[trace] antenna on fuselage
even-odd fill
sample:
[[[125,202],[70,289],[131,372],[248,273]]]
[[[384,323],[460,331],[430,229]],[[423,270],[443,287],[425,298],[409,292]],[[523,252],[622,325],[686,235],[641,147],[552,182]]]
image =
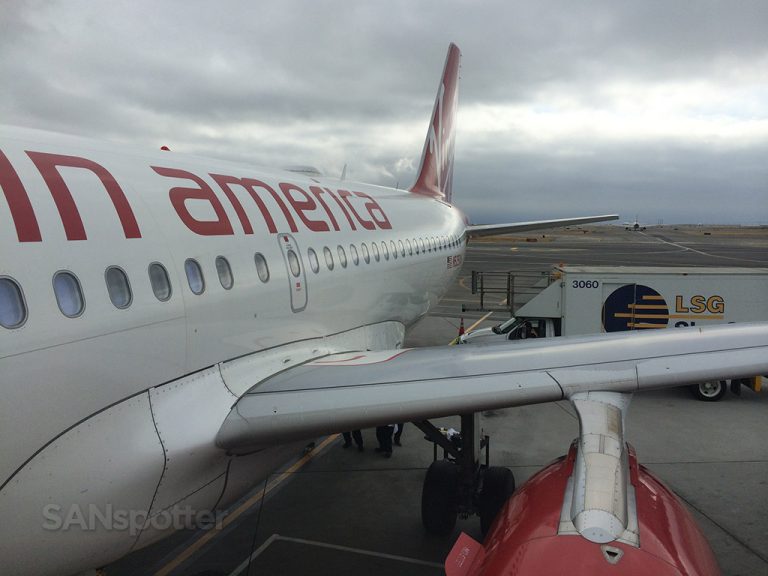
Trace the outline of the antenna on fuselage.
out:
[[[340,177],[340,181],[344,181],[346,177],[347,167],[347,163],[345,163]]]

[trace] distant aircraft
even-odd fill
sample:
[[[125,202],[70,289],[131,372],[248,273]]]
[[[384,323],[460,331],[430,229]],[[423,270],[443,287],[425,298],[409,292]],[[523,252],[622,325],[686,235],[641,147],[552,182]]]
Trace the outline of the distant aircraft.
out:
[[[152,152],[33,130],[0,127],[0,267],[0,561],[4,575],[70,574],[107,564],[191,524],[199,526],[201,513],[225,509],[306,440],[317,435],[406,419],[423,423],[431,417],[571,398],[601,390],[608,394],[768,372],[768,328],[742,326],[665,334],[541,343],[512,348],[442,347],[402,351],[405,330],[435,306],[459,273],[469,237],[615,219],[612,215],[472,227],[452,202],[453,155],[460,51],[450,45],[416,181],[407,191],[324,178],[314,171],[271,171],[164,151]],[[635,476],[624,445],[614,438],[620,421],[612,410],[598,453],[585,437],[574,485],[620,497]],[[592,507],[602,503],[573,495],[574,529],[590,541],[615,537],[635,506],[630,497],[603,512]],[[469,477],[468,496],[479,490],[487,525],[508,495],[508,473],[476,468]],[[457,507],[433,488],[455,472],[431,467],[425,486],[425,524],[440,531]],[[582,414],[583,430],[594,430],[601,415]],[[616,470],[619,484],[606,483],[603,470]],[[666,532],[644,538],[641,509],[640,548]]]
[[[639,223],[637,215],[633,222],[624,222],[625,230],[634,231],[645,231],[647,227],[654,225],[648,225]]]

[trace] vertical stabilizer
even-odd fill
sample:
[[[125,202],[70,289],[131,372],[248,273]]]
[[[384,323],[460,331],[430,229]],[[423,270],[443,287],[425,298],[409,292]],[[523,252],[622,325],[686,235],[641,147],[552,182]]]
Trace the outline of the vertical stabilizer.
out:
[[[455,44],[450,44],[429,127],[421,159],[418,175],[415,184],[411,187],[411,192],[425,195],[451,202],[456,115],[458,102],[458,82],[459,78],[460,50]]]

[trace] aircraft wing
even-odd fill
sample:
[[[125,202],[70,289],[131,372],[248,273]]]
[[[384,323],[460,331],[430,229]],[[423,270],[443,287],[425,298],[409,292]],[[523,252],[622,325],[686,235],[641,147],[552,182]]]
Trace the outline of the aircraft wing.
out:
[[[620,217],[614,214],[612,215],[603,215],[584,217],[561,219],[534,221],[502,224],[482,225],[473,225],[467,226],[467,232],[470,237],[476,237],[505,234],[535,230],[606,221],[616,220]]]
[[[373,352],[356,352],[327,356],[281,372],[255,385],[238,400],[218,432],[217,445],[234,453],[245,452],[273,443],[390,423],[421,420],[449,415],[561,400],[581,392],[598,391],[628,392],[698,383],[709,380],[748,377],[768,373],[768,322],[588,336],[457,346],[446,346]]]

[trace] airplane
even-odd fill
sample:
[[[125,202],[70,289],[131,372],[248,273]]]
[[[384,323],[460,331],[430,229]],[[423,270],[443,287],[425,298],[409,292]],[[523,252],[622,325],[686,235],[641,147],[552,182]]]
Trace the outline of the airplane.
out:
[[[741,325],[654,334],[540,341],[517,347],[448,347],[402,349],[405,330],[427,314],[458,276],[470,237],[616,219],[615,214],[473,227],[451,201],[460,50],[450,44],[415,183],[407,191],[329,179],[315,173],[282,172],[162,150],[151,151],[36,130],[0,126],[0,394],[0,562],[6,575],[71,574],[102,566],[225,509],[317,435],[399,421],[414,421],[440,442],[428,418],[461,413],[464,450],[452,449],[464,465],[440,464],[427,471],[422,513],[426,528],[444,533],[461,506],[481,505],[481,520],[488,528],[510,492],[509,474],[477,465],[478,436],[470,430],[481,410],[568,398],[589,407],[590,394],[610,395],[581,417],[584,447],[603,408],[611,407],[610,431],[617,438],[616,396],[642,389],[768,373],[768,326]],[[616,534],[624,521],[591,508],[593,502],[574,496],[574,529],[588,545]],[[600,471],[614,470],[617,478],[636,478],[622,447],[619,459],[607,454],[605,467],[585,447],[574,458],[581,475],[574,482],[589,493],[604,480]],[[463,503],[440,487],[446,475],[454,482],[459,469]],[[641,552],[646,535],[638,499]],[[616,485],[617,499],[627,485]]]
[[[644,231],[651,225],[640,224],[637,215],[633,222],[624,222],[625,230],[632,231]]]

